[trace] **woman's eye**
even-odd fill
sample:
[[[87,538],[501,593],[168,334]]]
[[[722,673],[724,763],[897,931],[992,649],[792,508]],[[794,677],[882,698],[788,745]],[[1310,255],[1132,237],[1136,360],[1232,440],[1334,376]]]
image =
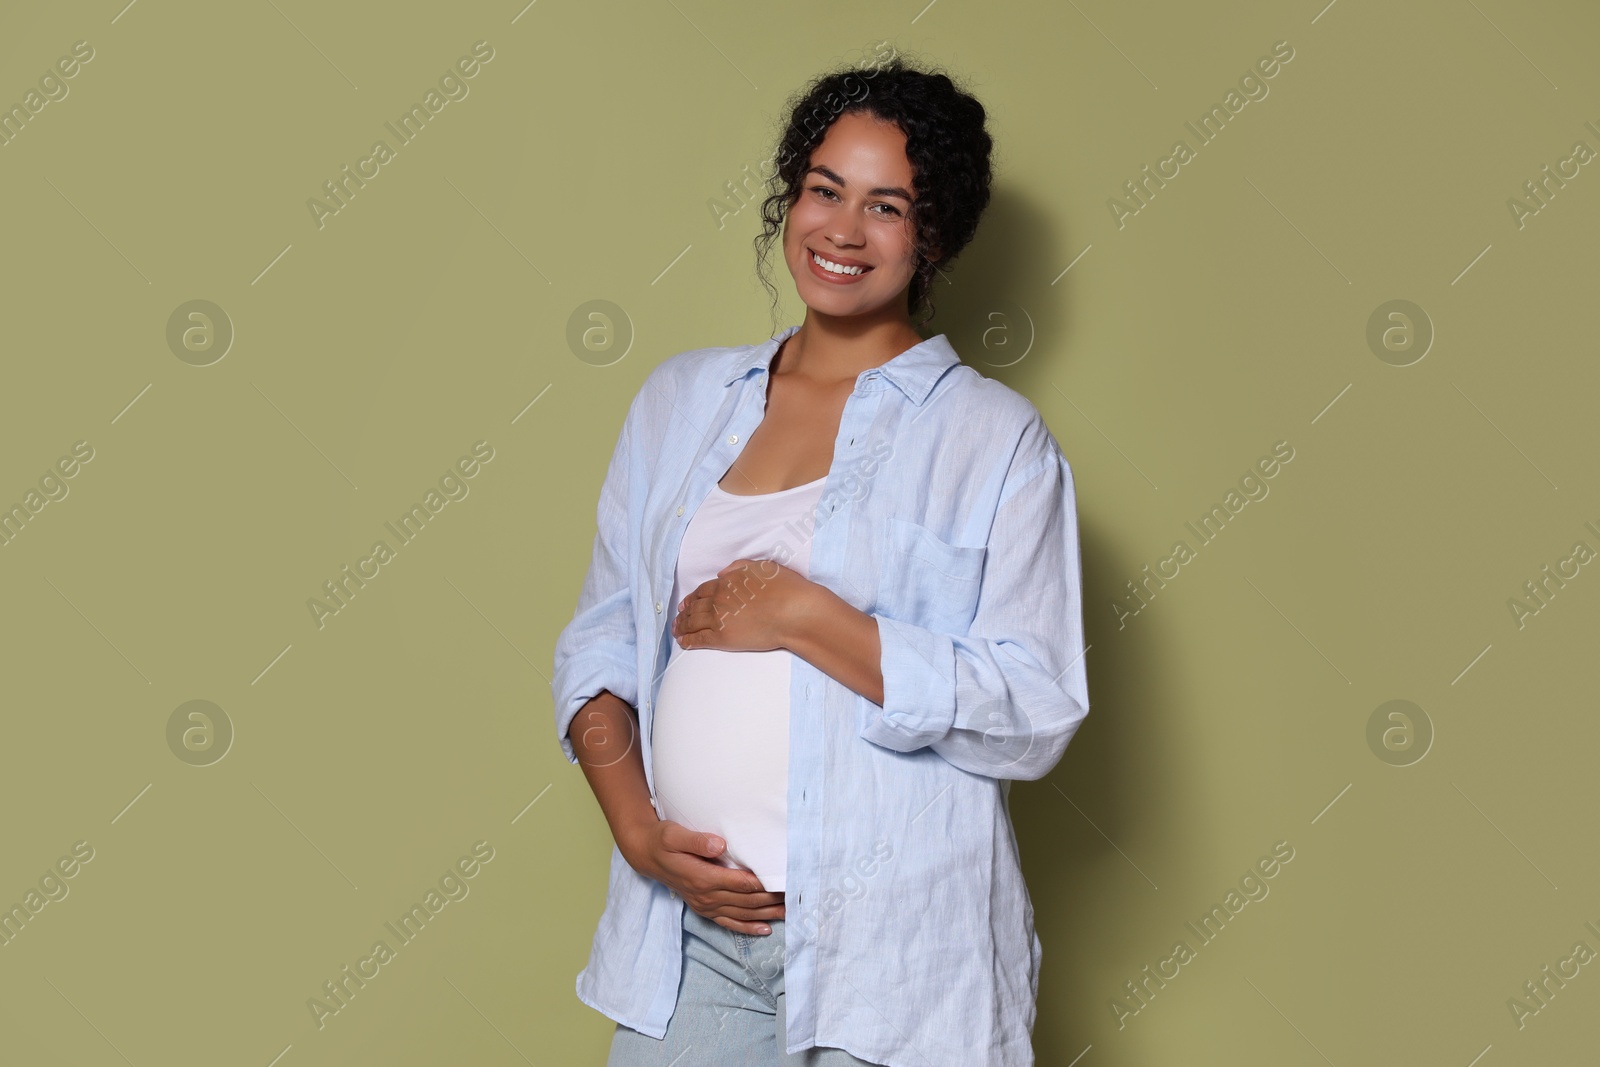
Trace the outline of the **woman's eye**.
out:
[[[835,191],[828,187],[822,186],[812,187],[813,192],[837,199],[837,195]],[[881,203],[872,206],[875,208],[885,208],[888,215],[899,216],[902,214],[898,209],[891,205],[886,203]]]

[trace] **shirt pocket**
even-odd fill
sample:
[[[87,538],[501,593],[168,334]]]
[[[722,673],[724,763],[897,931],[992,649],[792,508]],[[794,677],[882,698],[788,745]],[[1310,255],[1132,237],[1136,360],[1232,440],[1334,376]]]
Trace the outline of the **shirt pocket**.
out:
[[[888,530],[889,553],[879,573],[878,608],[889,617],[939,632],[965,634],[975,614],[987,549],[983,546],[962,546],[949,543],[921,524],[890,516]]]

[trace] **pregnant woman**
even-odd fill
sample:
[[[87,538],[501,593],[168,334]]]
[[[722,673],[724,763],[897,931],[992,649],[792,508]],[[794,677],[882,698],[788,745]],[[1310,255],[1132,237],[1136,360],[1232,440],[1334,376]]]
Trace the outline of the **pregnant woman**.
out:
[[[777,236],[805,316],[764,343],[683,351],[653,368],[631,404],[601,489],[593,554],[573,619],[557,639],[553,685],[557,736],[568,759],[581,765],[615,838],[604,911],[576,995],[615,1021],[610,1067],[768,1065],[930,1067],[1030,1066],[1041,951],[1007,808],[1009,782],[1049,773],[1088,711],[1073,473],[1037,410],[1021,395],[964,365],[943,333],[924,341],[911,318],[929,315],[938,271],[970,242],[989,198],[991,142],[982,105],[947,78],[881,55],[876,63],[822,76],[793,100],[777,155],[758,251]]]

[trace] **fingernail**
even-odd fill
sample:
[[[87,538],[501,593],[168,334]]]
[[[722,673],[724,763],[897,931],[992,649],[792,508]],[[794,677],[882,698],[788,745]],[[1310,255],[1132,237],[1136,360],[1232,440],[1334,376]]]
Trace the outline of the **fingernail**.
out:
[[[758,927],[759,933],[765,935],[771,933],[771,928],[767,925],[763,924]]]

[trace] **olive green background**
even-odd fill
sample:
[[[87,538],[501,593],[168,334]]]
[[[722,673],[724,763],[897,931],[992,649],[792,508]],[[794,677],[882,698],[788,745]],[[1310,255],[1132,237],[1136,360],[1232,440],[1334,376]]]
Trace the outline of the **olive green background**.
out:
[[[1600,150],[1599,12],[1586,3],[1016,4],[499,3],[108,2],[7,7],[0,17],[0,106],[20,101],[80,39],[95,55],[0,153],[4,221],[0,506],[20,503],[80,440],[94,455],[0,552],[5,657],[0,906],[20,902],[78,841],[94,854],[0,954],[0,1061],[38,1065],[601,1064],[612,1026],[572,993],[603,904],[610,835],[584,779],[556,746],[548,678],[590,554],[596,494],[628,402],[651,367],[685,348],[763,341],[773,323],[752,266],[757,212],[727,192],[771,155],[785,96],[820,70],[891,45],[956,72],[993,113],[998,183],[978,238],[938,287],[936,320],[967,362],[1031,398],[1074,466],[1082,535],[1091,713],[1056,771],[1010,796],[1044,950],[1036,1050],[1049,1064],[1549,1064],[1594,1054],[1600,975],[1591,962],[1520,1026],[1507,1002],[1581,943],[1600,951],[1600,871],[1593,848],[1597,577],[1586,565],[1520,626],[1508,602],[1600,528],[1592,430],[1599,176],[1590,162],[1520,227],[1507,202],[1583,143]],[[307,1005],[480,840],[494,853],[428,927],[320,1029]],[[320,228],[307,206],[480,40],[494,50],[466,87]],[[481,442],[494,451],[420,535],[320,627],[308,605]],[[1209,945],[1187,930],[1281,840],[1295,855]],[[1294,456],[1208,545],[1188,530],[1281,440]],[[1281,40],[1295,53],[1209,145],[1188,130]],[[1121,226],[1108,203],[1183,138],[1196,155]],[[1136,616],[1115,607],[1181,538],[1195,553]],[[1195,954],[1137,1013],[1125,986],[1182,940]],[[615,304],[598,350],[568,340],[597,299]],[[219,359],[223,321],[185,318],[196,299],[217,305],[234,335]],[[775,254],[785,325],[803,311]]]

